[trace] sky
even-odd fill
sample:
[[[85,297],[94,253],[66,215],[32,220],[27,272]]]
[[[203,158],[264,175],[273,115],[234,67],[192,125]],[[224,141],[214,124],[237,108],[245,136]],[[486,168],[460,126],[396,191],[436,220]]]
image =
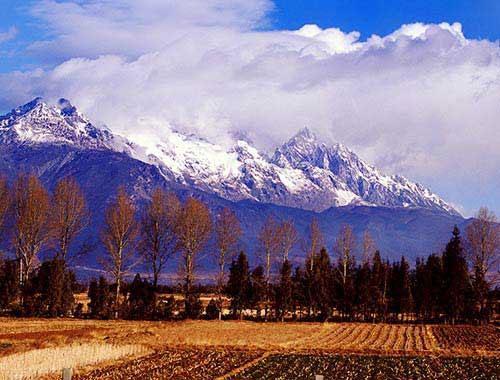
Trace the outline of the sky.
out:
[[[385,172],[402,174],[429,187],[468,216],[484,204],[500,215],[500,22],[500,2],[493,0],[398,1],[394,0],[182,0],[38,0],[1,0],[0,29],[0,111],[5,111],[40,95],[50,100],[65,96],[94,121],[127,136],[142,134],[161,137],[169,128],[194,133],[210,140],[230,144],[235,132],[245,132],[260,149],[270,151],[306,125],[325,140],[342,142]]]

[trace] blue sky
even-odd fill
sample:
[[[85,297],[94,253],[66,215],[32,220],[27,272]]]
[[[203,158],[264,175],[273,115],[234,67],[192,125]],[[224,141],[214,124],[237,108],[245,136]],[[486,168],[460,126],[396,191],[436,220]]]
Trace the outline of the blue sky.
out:
[[[277,28],[296,29],[306,23],[315,23],[322,27],[335,26],[345,31],[356,30],[360,31],[364,37],[368,37],[372,34],[385,35],[396,29],[401,25],[415,22],[434,23],[459,21],[462,25],[467,36],[473,38],[496,40],[500,39],[500,1],[496,0],[301,0],[276,0],[275,24]]]
[[[125,135],[137,133],[136,126],[147,117],[155,122],[141,128],[141,133],[158,133],[164,126],[175,125],[209,139],[223,140],[235,129],[249,134],[262,150],[282,142],[306,125],[326,139],[343,142],[385,172],[402,174],[429,187],[469,216],[484,203],[500,214],[499,140],[500,95],[500,0],[412,0],[186,0],[180,1],[140,0],[1,0],[0,33],[0,113],[36,96],[69,98],[88,116]]]

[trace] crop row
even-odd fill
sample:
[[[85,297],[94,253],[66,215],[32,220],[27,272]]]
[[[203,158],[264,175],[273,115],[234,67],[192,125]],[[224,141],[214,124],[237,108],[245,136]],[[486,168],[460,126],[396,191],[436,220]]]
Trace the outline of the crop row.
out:
[[[221,350],[210,349],[205,350],[185,349],[170,349],[123,363],[97,369],[85,374],[75,376],[74,380],[99,380],[104,379],[108,380],[135,379],[169,379],[174,380],[178,379],[207,380],[219,377],[261,356],[261,351]]]
[[[459,379],[494,380],[500,377],[500,363],[497,359],[484,357],[468,358],[464,357],[454,358],[410,357],[395,357],[344,355],[279,354],[268,357],[229,379],[235,380],[296,379],[313,379],[315,375],[323,375],[325,379],[367,379],[410,380],[414,379],[431,380],[450,380]]]
[[[300,348],[309,349],[315,349],[336,351],[360,351],[381,352],[394,351],[413,352],[430,351],[439,349],[432,334],[429,327],[417,325],[396,325],[374,324],[330,324],[332,325],[325,325],[324,330],[301,342]]]
[[[487,351],[500,351],[500,330],[493,326],[485,326],[481,327],[471,326],[433,326],[432,329],[434,335],[441,349],[456,351],[468,351],[472,350]]]

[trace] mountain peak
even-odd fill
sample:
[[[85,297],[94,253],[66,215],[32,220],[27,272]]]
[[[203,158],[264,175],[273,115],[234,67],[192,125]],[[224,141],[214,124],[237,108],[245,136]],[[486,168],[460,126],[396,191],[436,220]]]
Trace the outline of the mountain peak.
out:
[[[311,131],[309,127],[305,126],[296,133],[292,139],[304,139],[312,141],[316,141],[317,140],[317,136]]]
[[[353,152],[341,144],[328,145],[320,141],[309,128],[303,128],[288,141],[276,149],[274,156],[270,159],[248,142],[240,141],[230,150],[202,139],[189,137],[179,132],[173,132],[162,140],[141,140],[139,135],[131,142],[109,132],[95,127],[66,99],[61,99],[53,106],[45,104],[39,97],[0,118],[0,143],[20,145],[68,145],[80,149],[123,151],[131,157],[159,167],[167,180],[195,187],[199,190],[208,191],[230,200],[252,199],[256,201],[319,211],[335,206],[358,204],[391,207],[414,207],[440,210],[453,214],[457,214],[453,208],[429,190],[398,176],[386,176],[362,160]]]
[[[13,110],[9,113],[0,117],[0,141],[4,143],[45,144],[63,144],[76,146],[82,148],[101,149],[111,147],[112,135],[95,127],[85,118],[81,116],[69,100],[61,98],[54,106],[46,104],[41,97],[37,97],[31,101]]]

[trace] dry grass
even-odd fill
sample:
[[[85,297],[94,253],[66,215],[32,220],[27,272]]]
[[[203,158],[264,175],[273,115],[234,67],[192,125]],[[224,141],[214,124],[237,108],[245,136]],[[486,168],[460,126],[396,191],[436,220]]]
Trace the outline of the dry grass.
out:
[[[500,354],[500,331],[494,327],[411,325],[400,325],[356,323],[262,323],[231,321],[140,322],[128,321],[84,321],[80,320],[0,319],[0,356],[22,351],[72,344],[78,342],[124,344],[141,344],[157,350],[167,347],[234,347],[272,351],[298,351],[319,350],[336,353],[350,352],[398,355],[417,354],[436,354],[491,355],[496,356]]]
[[[37,379],[44,375],[61,372],[63,368],[76,368],[117,359],[128,356],[134,356],[147,353],[147,351],[144,347],[137,345],[128,345],[118,346],[106,344],[84,344],[80,345],[76,345],[30,350],[32,351],[18,353],[0,358],[0,380],[21,379]]]

